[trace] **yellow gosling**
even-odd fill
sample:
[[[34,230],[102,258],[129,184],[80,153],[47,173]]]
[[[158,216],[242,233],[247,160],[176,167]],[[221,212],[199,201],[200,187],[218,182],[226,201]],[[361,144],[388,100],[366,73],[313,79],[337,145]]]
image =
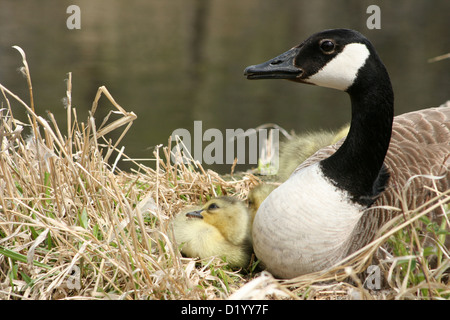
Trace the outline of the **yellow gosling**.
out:
[[[278,185],[264,183],[255,187],[249,191],[248,198],[248,205],[251,217],[251,222],[253,223],[254,218],[258,209],[261,204],[265,199],[277,186]]]
[[[188,257],[208,258],[213,256],[224,257],[230,266],[244,268],[248,266],[252,254],[251,231],[251,219],[247,208],[243,201],[230,197],[219,197],[209,201],[200,209],[177,215],[173,223],[174,235],[177,242],[181,247],[181,252]]]
[[[320,131],[298,135],[294,135],[291,139],[280,145],[280,152],[278,176],[280,181],[286,181],[297,167],[304,161],[316,152],[321,149],[337,142],[346,136],[347,136],[349,129],[349,125],[346,125],[336,133],[329,131]]]

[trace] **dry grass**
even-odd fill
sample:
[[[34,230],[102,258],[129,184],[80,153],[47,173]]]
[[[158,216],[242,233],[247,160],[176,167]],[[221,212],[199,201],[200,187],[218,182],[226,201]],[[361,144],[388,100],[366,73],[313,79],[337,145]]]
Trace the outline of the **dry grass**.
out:
[[[445,240],[443,229],[448,228],[448,218],[440,227],[425,221],[428,208],[403,209],[403,214],[385,228],[377,239],[351,258],[342,266],[323,272],[285,281],[276,280],[267,272],[257,272],[258,268],[254,262],[247,270],[231,270],[220,258],[212,258],[201,261],[182,257],[174,243],[169,231],[171,218],[186,206],[200,203],[215,195],[230,195],[245,199],[249,189],[261,182],[251,173],[242,174],[239,178],[225,178],[203,167],[191,159],[189,163],[175,165],[170,162],[171,141],[166,147],[158,146],[154,152],[155,170],[128,158],[118,146],[137,115],[128,112],[116,103],[105,87],[99,88],[86,122],[80,121],[71,103],[71,74],[67,80],[67,128],[60,128],[51,114],[45,119],[35,110],[31,80],[24,52],[17,47],[23,58],[23,68],[30,94],[28,104],[0,84],[2,95],[0,137],[0,299],[283,299],[416,299],[449,298],[450,289],[445,271],[450,265],[449,252],[442,246],[428,250],[420,233],[426,222],[437,242]],[[397,256],[389,256],[379,263],[384,281],[382,290],[368,290],[363,283],[365,269],[371,262],[371,257],[386,240]],[[94,119],[98,101],[107,98],[111,103],[112,111],[97,129]],[[448,190],[431,201],[448,213],[450,197]],[[122,159],[132,160],[136,168],[129,172],[123,172],[115,166]],[[28,121],[19,121],[14,117],[13,108],[26,108]],[[106,135],[111,131],[121,132],[117,141],[107,140]],[[24,133],[27,129],[31,132],[26,139]],[[429,261],[433,255],[434,267]]]

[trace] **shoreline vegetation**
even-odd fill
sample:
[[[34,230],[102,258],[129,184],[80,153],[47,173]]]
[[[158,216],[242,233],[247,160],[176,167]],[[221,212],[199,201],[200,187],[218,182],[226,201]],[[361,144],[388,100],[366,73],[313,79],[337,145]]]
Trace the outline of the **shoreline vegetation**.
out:
[[[250,189],[262,182],[262,178],[250,172],[222,176],[211,170],[206,170],[192,159],[191,163],[174,165],[170,160],[171,141],[154,149],[155,170],[126,156],[120,142],[138,116],[121,107],[105,87],[99,87],[86,122],[79,120],[71,102],[72,74],[68,74],[66,96],[67,128],[60,127],[51,113],[41,117],[41,107],[34,105],[31,77],[23,49],[16,47],[23,59],[21,69],[29,89],[28,103],[1,84],[0,131],[0,300],[57,299],[161,299],[165,300],[238,299],[450,299],[449,273],[450,259],[448,250],[442,245],[449,236],[450,191],[430,190],[431,200],[420,208],[385,208],[400,213],[384,227],[374,241],[335,268],[289,280],[277,280],[262,269],[254,258],[246,270],[231,270],[220,257],[199,260],[182,257],[169,231],[171,219],[185,207],[202,203],[215,196],[226,195],[245,200]],[[98,128],[94,119],[99,99],[108,99],[111,110]],[[446,215],[440,226],[430,221],[426,215],[436,208]],[[129,172],[121,171],[116,165],[121,160],[131,161],[134,166]],[[27,113],[27,121],[16,120],[13,111],[23,107]],[[374,277],[366,272],[372,264],[377,267],[379,278],[367,285]],[[120,133],[114,142],[106,136],[112,131]],[[27,138],[24,131],[31,131]]]

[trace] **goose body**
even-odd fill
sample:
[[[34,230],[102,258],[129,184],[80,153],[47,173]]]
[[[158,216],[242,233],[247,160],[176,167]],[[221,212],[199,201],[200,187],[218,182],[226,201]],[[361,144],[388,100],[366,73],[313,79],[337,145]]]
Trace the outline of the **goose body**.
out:
[[[289,178],[269,195],[259,208],[253,224],[253,243],[255,254],[276,277],[288,278],[325,269],[337,263],[349,254],[362,247],[371,241],[379,227],[389,219],[391,214],[385,210],[371,208],[380,205],[395,205],[398,191],[402,190],[407,180],[414,175],[440,175],[444,177],[436,181],[439,190],[445,190],[449,188],[450,120],[450,107],[431,108],[393,117],[393,91],[386,69],[371,43],[361,33],[346,29],[334,29],[317,33],[311,36],[298,46],[267,62],[246,68],[245,73],[248,79],[283,79],[337,89],[348,93],[351,101],[352,115],[350,130],[345,140],[320,150],[300,165]],[[409,203],[423,203],[430,195],[426,188],[434,183],[430,180],[422,177],[408,191]]]
[[[175,218],[173,224],[173,229],[176,242],[181,248],[181,252],[185,255],[189,257],[207,258],[212,256],[225,257],[229,265],[233,267],[247,267],[251,257],[252,252],[251,237],[251,219],[247,208],[243,202],[235,198],[229,197],[219,197],[208,201],[203,207],[178,214]]]

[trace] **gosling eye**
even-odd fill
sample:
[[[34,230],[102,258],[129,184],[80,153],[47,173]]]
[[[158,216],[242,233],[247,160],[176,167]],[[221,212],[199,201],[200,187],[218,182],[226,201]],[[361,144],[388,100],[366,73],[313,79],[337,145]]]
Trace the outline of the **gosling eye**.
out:
[[[327,54],[334,52],[335,47],[335,43],[332,41],[327,39],[320,41],[320,47],[323,52]]]
[[[217,204],[215,203],[213,203],[208,206],[208,210],[213,210],[219,208]]]

